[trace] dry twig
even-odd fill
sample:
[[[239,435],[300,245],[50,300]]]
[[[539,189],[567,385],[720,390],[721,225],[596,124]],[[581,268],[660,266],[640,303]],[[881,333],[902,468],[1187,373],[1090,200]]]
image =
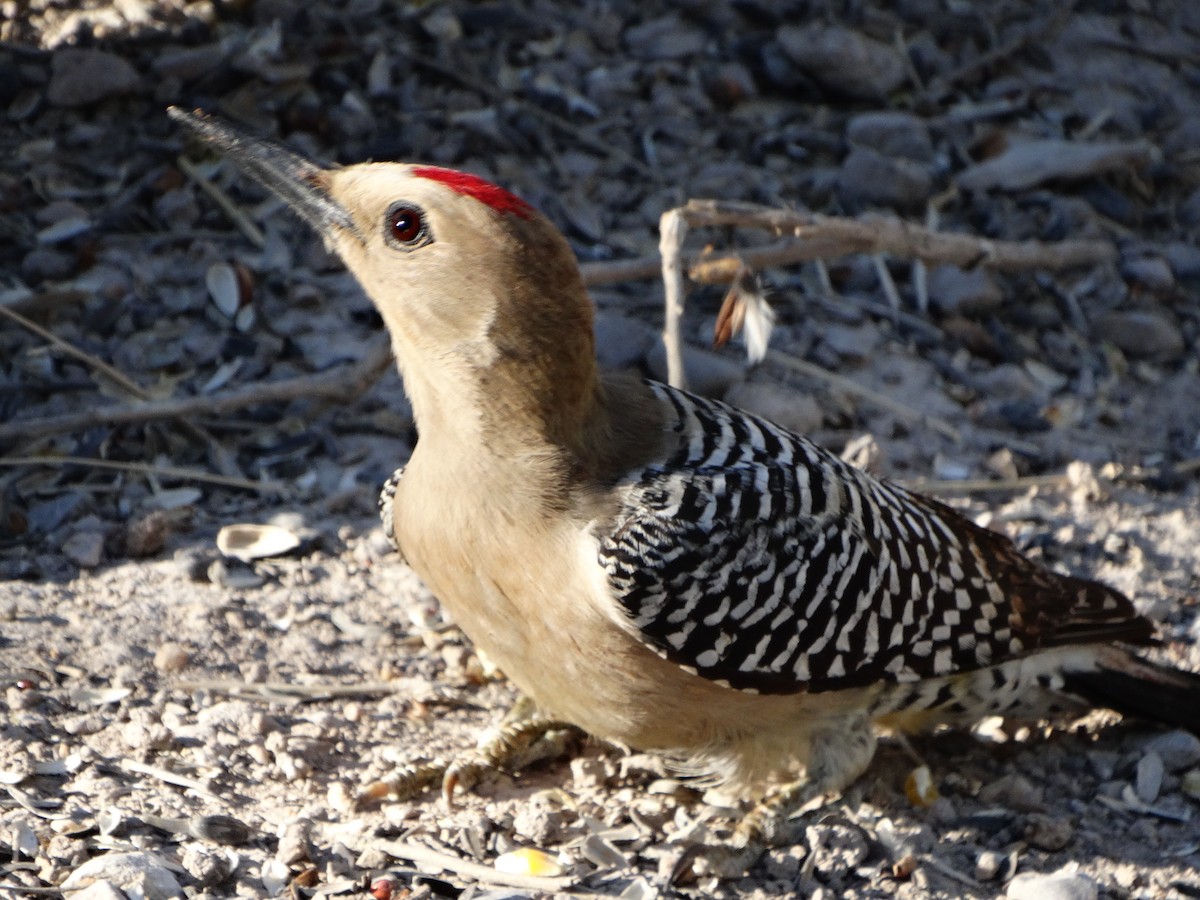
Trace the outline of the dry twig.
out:
[[[665,309],[663,339],[667,357],[668,383],[684,390],[687,386],[686,375],[683,364],[679,325],[684,309],[684,298],[686,291],[680,258],[681,249],[688,230],[688,223],[676,208],[663,214],[660,220],[660,246],[661,266],[665,295]]]
[[[55,434],[74,432],[97,426],[133,424],[168,418],[217,415],[263,403],[281,402],[310,397],[326,397],[341,400],[366,389],[388,365],[392,357],[389,343],[381,342],[360,361],[336,370],[260,384],[206,396],[190,397],[148,402],[131,406],[109,406],[80,413],[12,422],[0,426],[0,440],[29,439]]]
[[[265,493],[286,494],[287,487],[277,482],[259,481],[211,473],[202,470],[127,461],[119,461],[73,456],[22,456],[18,457],[0,457],[0,467],[49,466],[59,467],[79,466],[129,472],[167,479],[199,482]]]
[[[780,351],[768,350],[765,359],[799,374],[824,381],[838,389],[886,409],[906,420],[924,423],[957,443],[961,442],[962,435],[950,422],[915,409],[877,392],[846,377],[830,371],[818,365]]]
[[[0,305],[0,315],[6,316],[24,328],[40,337],[62,352],[80,361],[98,373],[122,391],[137,399],[148,400],[150,395],[139,385],[104,361],[60,338],[10,307]]]
[[[245,236],[257,247],[261,249],[265,246],[266,240],[261,230],[222,189],[210,180],[193,164],[184,156],[180,155],[177,159],[178,167],[201,188],[221,209]]]
[[[977,266],[1003,271],[1033,269],[1060,270],[1093,266],[1117,260],[1117,248],[1104,240],[1068,240],[1056,242],[991,240],[970,235],[934,231],[890,216],[874,215],[859,219],[825,216],[742,203],[719,201],[691,200],[681,211],[691,227],[727,225],[759,228],[789,235],[776,242],[727,254],[682,254],[688,279],[698,283],[729,283],[743,265],[754,271],[815,260],[836,258],[857,253],[882,253],[894,257],[915,259],[927,264],[951,264],[967,269]],[[585,263],[581,266],[585,282],[591,286],[656,278],[662,274],[662,258],[646,257],[630,260]]]

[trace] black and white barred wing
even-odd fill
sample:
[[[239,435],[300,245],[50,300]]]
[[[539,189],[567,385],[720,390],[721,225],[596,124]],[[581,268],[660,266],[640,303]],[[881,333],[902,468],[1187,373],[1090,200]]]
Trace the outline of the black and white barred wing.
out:
[[[881,681],[906,681],[980,668],[1041,646],[1081,639],[1111,639],[1137,618],[1126,598],[1096,584],[1046,573],[1023,558],[1006,539],[969,523],[947,508],[871,478],[814,445],[756,417],[655,383],[651,386],[674,414],[678,443],[675,453],[629,478],[624,506],[600,541],[599,555],[611,590],[633,631],[663,656],[706,677],[738,689],[774,693],[830,690]]]

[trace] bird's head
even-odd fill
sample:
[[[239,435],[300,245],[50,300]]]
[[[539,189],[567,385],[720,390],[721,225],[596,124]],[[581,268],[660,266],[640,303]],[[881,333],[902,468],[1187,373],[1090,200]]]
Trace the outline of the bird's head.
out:
[[[342,167],[322,167],[276,144],[252,137],[207,114],[171,109],[171,115],[218,148],[243,171],[279,196],[316,229],[352,271],[383,316],[422,429],[445,406],[466,403],[485,415],[492,411],[505,420],[522,411],[534,417],[557,419],[564,408],[586,404],[595,385],[592,311],[573,252],[559,231],[530,205],[507,191],[476,176],[440,167],[397,163],[367,163]],[[560,423],[545,422],[541,428],[555,430]]]

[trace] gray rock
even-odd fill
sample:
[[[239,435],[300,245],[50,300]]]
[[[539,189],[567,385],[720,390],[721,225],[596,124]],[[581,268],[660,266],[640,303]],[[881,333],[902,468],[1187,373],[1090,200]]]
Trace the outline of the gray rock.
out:
[[[1020,874],[1009,883],[1005,896],[1011,900],[1097,900],[1099,893],[1098,885],[1089,878],[1079,874],[1062,871],[1048,875],[1035,873]]]
[[[927,166],[909,159],[891,158],[867,147],[854,147],[844,161],[838,176],[838,189],[843,202],[853,210],[871,206],[882,206],[900,209],[912,209],[922,206],[932,193],[933,179]]]
[[[707,39],[703,31],[695,25],[685,22],[676,14],[671,14],[628,28],[624,35],[624,43],[630,55],[637,59],[647,61],[654,60],[677,59],[697,54],[704,49]]]
[[[789,430],[801,435],[811,433],[823,425],[823,413],[818,403],[808,394],[767,382],[759,381],[748,381],[733,386],[725,395],[725,401],[737,407],[764,417]]]
[[[1191,243],[1179,242],[1174,242],[1167,245],[1164,250],[1164,255],[1176,278],[1187,280],[1200,278],[1200,248]]]
[[[867,37],[854,30],[836,25],[789,26],[779,29],[778,40],[788,57],[805,73],[830,90],[860,99],[879,99],[902,85],[907,77],[907,69],[899,52],[889,45]]]
[[[62,547],[62,551],[65,557],[82,568],[93,568],[99,565],[103,555],[104,541],[104,536],[101,532],[90,530],[76,532],[69,537]]]
[[[1045,815],[1036,814],[1030,816],[1026,823],[1024,834],[1026,841],[1034,848],[1048,852],[1058,852],[1065,848],[1071,841],[1073,837],[1073,827],[1067,819]]]
[[[161,76],[177,78],[184,82],[207,75],[221,64],[227,55],[223,46],[217,42],[191,47],[166,47],[152,64],[153,71]]]
[[[597,357],[602,367],[612,369],[625,369],[639,364],[645,359],[656,342],[660,343],[657,332],[642,322],[619,314],[601,311],[596,314],[594,325]]]
[[[1136,358],[1160,361],[1170,360],[1178,357],[1184,349],[1184,338],[1178,326],[1159,313],[1142,311],[1120,311],[1104,314],[1096,319],[1092,328],[1093,338],[1108,341],[1128,355]]]
[[[921,162],[931,162],[934,157],[934,149],[928,126],[922,118],[906,112],[886,110],[860,114],[850,119],[846,131],[846,138],[850,143],[872,149],[890,157],[901,157]]]
[[[1035,812],[1045,809],[1042,791],[1027,778],[1019,774],[1010,774],[986,785],[979,791],[978,798],[981,803],[992,805],[999,805],[1013,810]]]
[[[75,271],[76,260],[73,254],[45,247],[38,247],[26,254],[21,263],[21,272],[25,279],[35,283],[47,280],[58,280],[67,278]]]
[[[1147,741],[1145,747],[1147,753],[1152,752],[1159,756],[1167,771],[1177,772],[1200,764],[1200,738],[1187,731],[1181,730],[1174,730],[1156,736]]]
[[[927,282],[929,299],[940,312],[957,312],[967,315],[982,315],[996,310],[1003,303],[1003,292],[988,272],[980,268],[966,270],[950,265],[940,265],[930,271]]]
[[[76,107],[86,105],[133,91],[139,84],[139,75],[129,62],[119,56],[99,50],[69,48],[55,52],[52,63],[52,74],[47,93],[48,101],[56,107]]]
[[[84,495],[80,493],[65,493],[53,498],[32,504],[27,511],[28,526],[33,531],[45,534],[54,531],[71,517],[84,501]]]
[[[1137,796],[1143,803],[1151,804],[1157,799],[1161,789],[1165,772],[1164,763],[1161,757],[1157,752],[1150,750],[1139,759],[1136,769],[1135,788]]]
[[[1026,370],[1014,363],[1003,363],[979,375],[977,384],[980,391],[990,398],[1001,400],[1029,400],[1042,397],[1044,392]]]
[[[883,339],[878,326],[873,321],[866,321],[858,325],[846,325],[834,323],[827,326],[822,331],[821,338],[824,343],[841,357],[856,360],[864,360],[870,358],[879,347]]]
[[[1177,217],[1180,223],[1186,226],[1195,226],[1200,225],[1200,188],[1197,188],[1180,203],[1177,209]]]
[[[683,348],[683,362],[689,390],[707,396],[721,398],[732,386],[744,380],[744,371],[741,365],[721,355],[685,344]],[[666,353],[661,340],[652,347],[646,361],[653,377],[665,382],[667,378]]]
[[[1124,260],[1120,267],[1121,274],[1126,279],[1152,291],[1166,292],[1176,286],[1172,268],[1166,259],[1158,256],[1143,256]]]

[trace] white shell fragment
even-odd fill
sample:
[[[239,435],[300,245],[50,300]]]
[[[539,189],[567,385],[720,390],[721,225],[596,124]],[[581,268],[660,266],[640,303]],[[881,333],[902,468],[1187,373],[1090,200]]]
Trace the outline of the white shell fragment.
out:
[[[110,853],[96,857],[82,864],[59,886],[65,891],[79,890],[101,880],[111,881],[123,890],[127,896],[143,898],[147,900],[164,900],[183,896],[182,887],[162,859],[152,852],[129,852],[125,853]]]
[[[209,294],[217,308],[227,317],[231,319],[235,318],[241,306],[241,292],[236,272],[232,266],[226,263],[214,263],[207,269],[205,280]]]
[[[293,532],[280,526],[246,523],[226,526],[221,528],[216,537],[217,548],[223,555],[247,562],[259,559],[284,555],[298,548],[302,540]]]

